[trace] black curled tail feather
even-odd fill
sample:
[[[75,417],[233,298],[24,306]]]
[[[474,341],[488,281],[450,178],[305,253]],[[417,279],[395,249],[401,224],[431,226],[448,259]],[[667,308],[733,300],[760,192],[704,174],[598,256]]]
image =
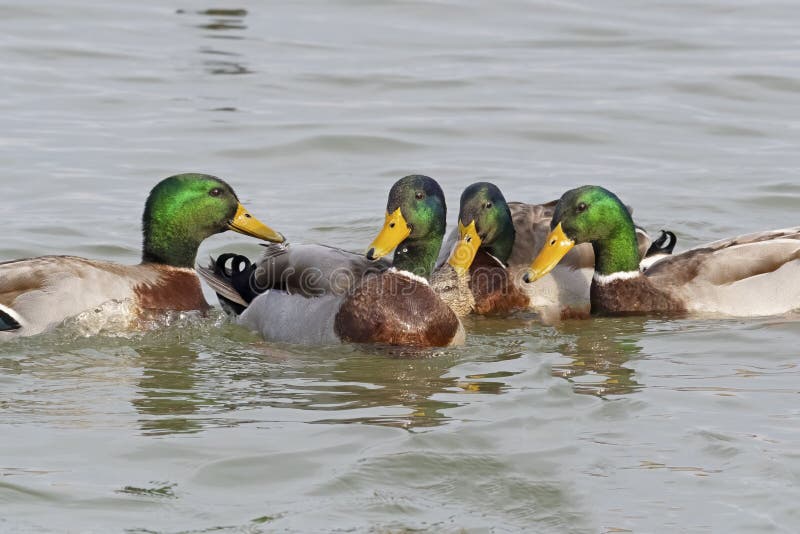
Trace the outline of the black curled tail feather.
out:
[[[677,239],[674,233],[670,231],[661,230],[661,234],[655,241],[654,240],[644,256],[649,257],[655,255],[664,254],[668,255],[672,253],[677,242]]]
[[[255,269],[255,265],[245,256],[232,253],[227,253],[219,256],[214,262],[214,274],[222,279],[229,284],[236,292],[242,301],[249,303],[259,294],[251,288],[251,278],[252,274]],[[247,308],[238,302],[230,300],[218,292],[218,296],[221,302],[228,306],[237,314],[241,314]]]
[[[208,267],[197,265],[195,268],[198,274],[211,288],[217,295],[221,305],[226,312],[230,314],[239,315],[244,311],[255,296],[254,292],[250,289],[247,279],[253,268],[250,261],[244,256],[228,253],[220,256],[216,260],[212,258]],[[227,261],[231,261],[231,268],[226,267]]]

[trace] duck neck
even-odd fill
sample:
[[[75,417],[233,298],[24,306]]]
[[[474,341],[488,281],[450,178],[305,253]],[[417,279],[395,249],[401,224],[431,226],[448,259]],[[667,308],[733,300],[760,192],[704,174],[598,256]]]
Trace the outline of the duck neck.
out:
[[[190,268],[194,267],[197,252],[201,241],[185,229],[178,226],[153,221],[145,224],[142,263],[157,263],[175,267]]]
[[[595,258],[595,271],[596,275],[606,276],[618,273],[634,273],[639,271],[639,259],[638,244],[634,227],[630,225],[624,225],[605,239],[592,242]]]
[[[393,261],[393,265],[396,269],[409,272],[418,276],[429,279],[436,263],[441,246],[441,236],[439,239],[415,240],[408,239],[402,242],[396,249]]]
[[[485,247],[486,251],[506,265],[511,254],[515,240],[515,230],[510,220],[499,229],[498,236],[492,242],[492,243]]]

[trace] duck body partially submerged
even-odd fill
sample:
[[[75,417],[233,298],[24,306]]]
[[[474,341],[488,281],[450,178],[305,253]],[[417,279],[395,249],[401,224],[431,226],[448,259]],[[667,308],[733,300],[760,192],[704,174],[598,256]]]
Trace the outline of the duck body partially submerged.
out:
[[[125,265],[70,256],[45,256],[36,258],[0,263],[0,316],[10,317],[14,322],[5,321],[10,328],[0,332],[0,336],[29,336],[50,330],[69,318],[90,310],[98,309],[107,303],[114,302],[127,305],[117,308],[126,312],[126,323],[130,328],[158,312],[195,310],[204,311],[208,308],[195,270],[158,264]]]
[[[685,313],[737,316],[753,316],[783,314],[800,308],[800,227],[761,232],[718,241],[661,259],[642,272],[631,218],[615,194],[599,186],[585,186],[567,192],[560,200],[551,224],[553,228],[546,245],[531,265],[527,279],[535,280],[550,271],[577,243],[590,243],[595,253],[595,268],[591,288],[592,312],[598,314]]]
[[[45,332],[80,314],[96,315],[115,314],[114,323],[125,328],[136,328],[155,315],[176,311],[208,310],[193,263],[200,243],[209,236],[229,229],[255,237],[280,242],[283,237],[251,216],[239,202],[231,187],[219,178],[198,174],[183,174],[166,178],[153,188],[146,203],[143,218],[143,242],[142,262],[136,266],[70,256],[45,256],[0,263],[0,341]]]
[[[444,196],[438,184],[429,177],[414,175],[399,180],[390,191],[384,228],[364,256],[321,245],[270,246],[253,266],[242,256],[218,259],[212,268],[199,268],[200,272],[234,315],[235,322],[259,332],[266,340],[308,344],[347,342],[423,347],[443,346],[463,343],[465,335],[460,320],[432,289],[428,280],[443,238],[445,211]],[[392,266],[381,258],[395,250]],[[232,262],[232,269],[224,265],[229,258]]]
[[[459,218],[459,228],[450,235],[439,258],[439,267],[433,278],[433,285],[447,303],[461,316],[469,313],[486,314],[506,314],[515,310],[530,310],[538,312],[548,321],[574,317],[587,317],[590,312],[590,290],[594,266],[594,253],[590,244],[577,246],[566,255],[561,263],[545,276],[528,285],[522,281],[532,260],[545,244],[557,201],[541,204],[529,204],[518,202],[506,202],[502,193],[493,183],[479,182],[468,186],[462,194]],[[674,234],[669,242],[663,241],[655,245],[646,232],[637,226],[635,233],[641,256],[652,256],[651,264],[670,253],[674,244]]]
[[[260,259],[253,265],[243,256],[220,256],[213,269],[198,267],[201,275],[217,293],[236,323],[258,332],[267,340],[304,344],[327,344],[341,342],[376,343],[392,345],[439,346],[450,344],[452,340],[446,333],[458,322],[454,314],[440,301],[424,278],[391,268],[388,262],[368,260],[365,256],[322,245],[305,244],[301,245],[269,245]]]

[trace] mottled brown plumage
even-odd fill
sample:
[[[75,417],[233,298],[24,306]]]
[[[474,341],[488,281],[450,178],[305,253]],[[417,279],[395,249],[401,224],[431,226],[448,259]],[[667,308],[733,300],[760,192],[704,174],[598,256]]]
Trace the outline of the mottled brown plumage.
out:
[[[632,279],[617,280],[602,284],[593,279],[590,291],[590,296],[592,313],[603,314],[641,314],[651,312],[678,313],[686,312],[686,306],[684,302],[661,288],[655,286],[646,275],[642,274]]]
[[[431,284],[443,300],[461,317],[471,313],[503,314],[518,309],[534,309],[547,316],[547,321],[589,316],[589,286],[594,267],[594,254],[591,244],[586,243],[575,247],[562,259],[558,268],[551,274],[533,284],[521,283],[521,277],[533,258],[540,252],[550,231],[550,224],[557,201],[541,204],[529,204],[518,202],[507,202],[515,233],[514,243],[507,261],[508,268],[503,268],[486,253],[482,262],[491,272],[476,280],[475,269],[470,267],[470,277],[460,278],[446,262],[459,239],[459,233],[457,229],[450,234],[438,260],[439,266],[431,279]],[[649,236],[642,230],[637,228],[637,237],[640,254],[643,258],[651,244]]]
[[[433,291],[427,284],[396,272],[389,272],[381,274],[368,275],[352,294],[347,296],[336,314],[334,328],[337,335],[342,341],[428,347],[451,345],[462,333],[460,322],[453,312]]]
[[[494,258],[483,250],[479,250],[475,257],[469,271],[469,287],[475,299],[474,311],[479,314],[501,314],[508,313],[514,310],[528,308],[530,301],[528,295],[513,281],[507,268],[503,266]]]

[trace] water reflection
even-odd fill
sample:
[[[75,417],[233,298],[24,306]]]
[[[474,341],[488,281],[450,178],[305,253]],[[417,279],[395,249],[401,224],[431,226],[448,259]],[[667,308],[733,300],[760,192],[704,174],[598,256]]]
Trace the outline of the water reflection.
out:
[[[407,428],[438,426],[448,418],[441,411],[457,406],[454,402],[435,399],[436,395],[457,391],[462,387],[457,378],[445,376],[456,361],[455,355],[445,353],[415,354],[403,351],[385,351],[381,354],[365,352],[354,357],[340,360],[329,375],[331,382],[323,387],[317,388],[307,399],[307,408],[312,409],[339,400],[341,409],[379,408],[385,414],[375,415],[369,414],[346,418],[347,422],[369,423]],[[389,415],[397,406],[404,409],[398,415]],[[335,422],[343,422],[337,417]]]
[[[243,32],[247,29],[244,20],[248,13],[245,9],[212,8],[195,12],[188,12],[184,10],[178,10],[178,14],[195,15],[201,17],[201,21],[194,26],[209,32],[204,34],[204,38],[213,39],[241,40],[245,38]],[[234,75],[249,74],[253,72],[241,59],[242,54],[231,50],[224,50],[214,47],[204,46],[199,49],[200,54],[211,57],[204,59],[202,63],[208,73],[215,75]]]
[[[291,420],[319,424],[359,423],[421,430],[448,423],[450,409],[474,402],[470,395],[500,395],[512,388],[513,377],[529,369],[513,363],[531,351],[563,354],[568,361],[553,365],[553,373],[570,381],[577,392],[602,396],[632,393],[641,387],[625,363],[641,354],[639,341],[646,325],[645,319],[600,319],[566,322],[548,330],[530,330],[530,319],[473,320],[470,347],[437,351],[417,351],[346,345],[323,347],[280,346],[263,342],[252,334],[237,327],[218,323],[221,319],[212,319],[171,326],[133,339],[107,338],[80,339],[66,345],[60,340],[61,354],[52,358],[36,357],[34,369],[26,370],[47,381],[46,390],[79,377],[83,388],[105,388],[125,378],[134,389],[129,401],[135,412],[134,424],[146,435],[199,432],[208,427],[233,426],[247,422]],[[50,415],[65,415],[65,406],[72,417],[83,418],[81,402],[96,403],[97,396],[87,398],[67,387],[70,402],[54,398],[61,411]],[[2,357],[0,367],[9,378],[20,371],[20,360]],[[17,411],[27,409],[23,398],[14,399]],[[41,398],[36,412],[43,414]]]
[[[258,341],[242,344],[240,340],[230,339],[228,347],[216,347],[210,357],[202,358],[190,347],[172,343],[137,347],[143,371],[138,384],[138,394],[131,402],[140,415],[140,429],[147,434],[198,432],[208,426],[233,425],[260,420],[301,419],[311,423],[365,423],[408,428],[437,426],[448,420],[442,411],[459,403],[435,398],[446,393],[499,393],[502,384],[491,381],[473,381],[445,376],[458,359],[455,354],[441,353],[412,354],[402,351],[347,346],[321,347],[279,347]],[[299,414],[276,414],[273,409],[301,410]]]
[[[239,61],[232,59],[210,59],[202,61],[208,73],[215,75],[237,75],[254,73],[249,68]],[[217,56],[228,56],[231,58],[239,57],[239,54],[217,50],[209,48],[201,48],[199,53],[203,54]]]
[[[212,8],[197,12],[199,15],[208,16],[210,20],[197,26],[200,28],[217,31],[238,30],[242,30],[248,28],[244,24],[244,18],[247,14],[247,10],[243,9],[216,9]]]
[[[143,433],[154,434],[195,432],[201,429],[201,422],[195,418],[190,417],[198,411],[199,407],[211,402],[201,396],[198,390],[198,380],[194,370],[198,356],[196,352],[185,346],[168,345],[140,347],[137,351],[140,356],[143,369],[142,376],[138,384],[140,395],[132,400],[132,404],[140,415],[145,416],[139,420]]]
[[[588,320],[565,321],[556,327],[561,339],[556,349],[571,361],[561,364],[554,364],[553,375],[568,379],[577,393],[601,396],[629,394],[643,387],[634,378],[634,370],[625,366],[625,363],[639,356],[642,350],[638,341],[645,329],[646,318],[596,318]]]
[[[144,368],[139,384],[139,394],[132,402],[141,417],[139,421],[143,433],[196,432],[207,426],[232,425],[261,420],[300,419],[310,423],[353,423],[372,424],[412,429],[438,426],[450,420],[445,410],[464,404],[466,394],[500,394],[508,388],[502,379],[518,373],[495,370],[463,376],[452,372],[453,367],[464,362],[464,354],[457,351],[414,351],[344,345],[327,347],[278,346],[258,341],[241,344],[241,340],[228,339],[228,347],[215,347],[209,358],[201,358],[190,347],[170,344],[137,348]],[[299,410],[284,415],[273,410]],[[505,350],[495,358],[500,361],[507,357]]]
[[[465,386],[458,378],[445,376],[458,359],[454,353],[414,353],[369,347],[341,346],[315,348],[291,347],[285,351],[263,343],[263,357],[257,360],[240,361],[236,372],[230,375],[232,388],[242,391],[234,382],[246,383],[249,399],[237,398],[239,407],[266,407],[280,409],[298,409],[306,412],[304,419],[312,423],[364,423],[407,428],[437,426],[448,420],[442,410],[457,406],[458,403],[435,398],[442,394],[465,391]]]

